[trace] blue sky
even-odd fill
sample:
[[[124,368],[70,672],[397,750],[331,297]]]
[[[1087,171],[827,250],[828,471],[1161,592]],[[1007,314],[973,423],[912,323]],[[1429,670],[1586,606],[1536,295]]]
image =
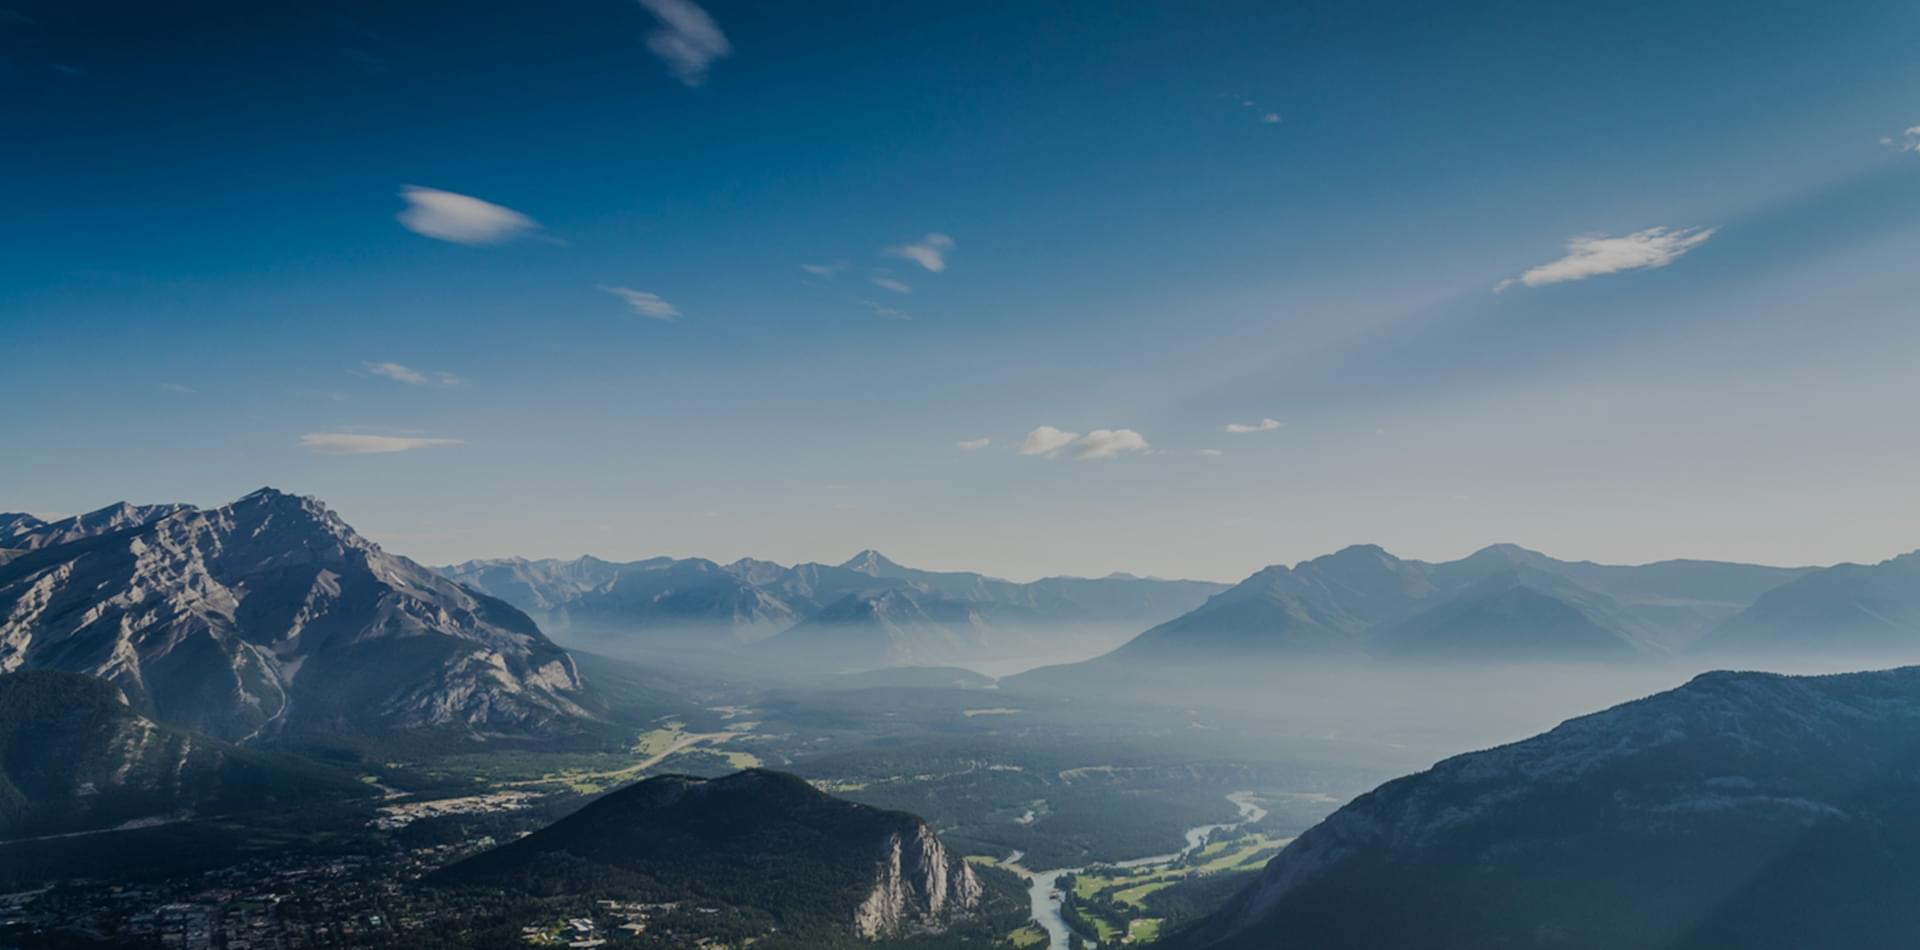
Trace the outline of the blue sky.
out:
[[[1920,546],[1920,319],[1920,62],[1910,54],[1920,10],[1909,3],[1472,3],[792,3],[578,0],[562,3],[0,3],[0,399],[0,508],[72,513],[114,500],[220,502],[263,484],[319,495],[389,548],[432,562],[505,554],[839,559],[870,545],[908,563],[1026,575],[1120,571],[1227,579],[1362,540],[1436,559],[1502,540],[1595,560],[1715,557],[1786,563],[1874,560]]]

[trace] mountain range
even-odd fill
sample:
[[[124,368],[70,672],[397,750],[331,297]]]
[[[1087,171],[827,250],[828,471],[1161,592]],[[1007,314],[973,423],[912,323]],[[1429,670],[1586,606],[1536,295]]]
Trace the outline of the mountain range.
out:
[[[735,651],[741,643],[769,641],[768,651],[786,662],[832,670],[973,662],[1025,655],[1055,655],[1093,644],[1087,653],[1113,646],[1134,632],[1192,609],[1226,585],[1117,575],[1101,578],[1054,577],[1023,584],[969,572],[937,572],[908,568],[868,549],[839,565],[808,563],[791,566],[749,558],[725,564],[698,558],[610,562],[589,556],[569,561],[508,559],[467,562],[439,569],[447,578],[522,607],[553,632],[594,648],[625,652],[649,649]]]
[[[300,731],[371,734],[421,730],[473,739],[551,736],[588,727],[597,708],[569,653],[547,638],[530,613],[578,644],[650,659],[697,647],[723,660],[785,671],[836,672],[902,666],[975,666],[1012,659],[1099,654],[1087,670],[1268,659],[1327,658],[1410,664],[1561,660],[1631,663],[1668,657],[1721,660],[1749,655],[1920,656],[1920,552],[1873,565],[1796,568],[1681,560],[1626,567],[1562,560],[1511,545],[1495,545],[1453,562],[1407,560],[1363,544],[1290,566],[1269,566],[1236,585],[1120,576],[1011,582],[976,573],[911,569],[869,549],[838,565],[658,558],[633,562],[490,560],[430,570],[363,539],[319,501],[264,488],[222,508],[121,503],[63,520],[0,514],[0,672],[43,668],[85,673],[112,681],[140,715],[240,744]]]
[[[1520,743],[1455,757],[1364,794],[1300,836],[1269,863],[1254,886],[1170,945],[1188,948],[1311,948],[1552,946],[1581,950],[1620,948],[1870,948],[1920,945],[1920,910],[1910,898],[1920,882],[1920,754],[1920,667],[1817,677],[1718,672],[1701,675],[1680,688],[1577,719]]]
[[[1814,653],[1849,661],[1911,655],[1920,639],[1920,551],[1871,565],[1844,564],[1813,572],[1763,594],[1751,607],[1728,620],[1697,646],[1702,653],[1732,657]]]
[[[1674,657],[1690,661],[1748,654],[1867,654],[1920,658],[1920,552],[1873,565],[1795,568],[1684,560],[1627,566],[1564,561],[1511,545],[1494,545],[1454,562],[1428,562],[1398,558],[1375,545],[1357,545],[1291,566],[1269,566],[1189,612],[1143,633],[1092,664],[1094,668],[1261,659],[1330,659],[1393,663],[1541,661],[1635,662]]]
[[[587,893],[604,894],[618,900],[657,903],[692,900],[715,909],[729,908],[768,918],[772,929],[803,947],[836,937],[869,939],[941,932],[981,914],[991,895],[974,868],[945,846],[924,821],[910,814],[874,808],[827,795],[794,775],[752,768],[723,778],[703,779],[678,775],[655,776],[605,795],[550,826],[438,872],[435,882],[446,886],[499,889],[515,896],[548,897]]]
[[[366,540],[316,500],[264,488],[221,508],[117,505],[57,522],[11,518],[0,576],[0,670],[53,669],[96,676],[114,685],[139,715],[235,743],[299,732],[443,734],[467,739],[543,735],[575,729],[592,717],[581,704],[584,689],[571,656],[548,640],[525,614],[500,600],[473,592]]]

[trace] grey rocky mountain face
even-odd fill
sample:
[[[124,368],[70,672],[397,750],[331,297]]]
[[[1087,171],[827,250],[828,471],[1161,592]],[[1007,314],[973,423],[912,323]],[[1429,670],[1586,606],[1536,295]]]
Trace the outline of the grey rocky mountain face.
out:
[[[985,892],[970,864],[950,853],[929,827],[919,822],[909,831],[891,832],[881,846],[874,887],[854,912],[853,929],[858,935],[870,939],[900,934],[937,931],[954,915],[964,915],[978,906]]]
[[[1279,948],[1556,946],[1574,948],[1888,947],[1920,945],[1920,909],[1907,897],[1920,882],[1920,866],[1911,857],[1920,841],[1920,667],[1814,678],[1727,672],[1703,674],[1680,688],[1574,720],[1523,742],[1455,757],[1364,794],[1291,843],[1230,906],[1173,944],[1186,947]]]
[[[317,500],[264,489],[220,508],[116,506],[26,532],[20,553],[0,567],[0,671],[46,668],[96,675],[117,685],[143,715],[238,742],[300,728],[365,732],[421,727],[469,737],[540,734],[568,728],[587,716],[579,703],[582,685],[569,655],[546,639],[526,615],[502,601],[478,595],[361,537]]]

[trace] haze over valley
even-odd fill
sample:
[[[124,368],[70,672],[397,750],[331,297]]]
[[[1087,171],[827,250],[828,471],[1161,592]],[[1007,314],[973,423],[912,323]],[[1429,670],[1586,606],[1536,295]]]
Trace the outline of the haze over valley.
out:
[[[1241,0],[888,3],[877,0],[331,0],[327,3],[0,0],[0,469],[0,950],[1877,950],[1920,946],[1920,360],[1920,6],[1910,2]]]
[[[304,920],[351,915],[372,942],[418,942],[438,930],[478,943],[532,939],[549,920],[585,921],[583,933],[681,940],[1124,942],[1242,945],[1325,916],[1294,924],[1294,866],[1345,838],[1367,787],[1461,751],[1512,742],[1586,712],[1655,693],[1683,697],[1753,682],[1737,716],[1778,716],[1779,676],[1698,674],[1726,660],[1783,671],[1920,661],[1920,595],[1911,555],[1874,565],[1783,567],[1692,561],[1616,566],[1562,560],[1501,543],[1454,562],[1403,560],[1372,544],[1260,570],[1236,585],[1120,576],[1013,583],[977,573],[916,571],[869,549],[838,565],[684,559],[467,562],[433,570],[366,540],[319,499],[263,488],[218,508],[120,503],[60,520],[8,514],[0,557],[0,722],[11,802],[0,823],[8,885],[69,900],[121,938],[161,935],[110,894],[56,882],[105,874],[145,882],[138,893],[331,870],[348,882],[315,905],[268,902],[257,919],[292,940]],[[1802,790],[1803,773],[1769,759],[1772,778],[1730,778],[1686,752],[1695,772],[1659,779],[1661,795],[1698,796],[1760,824],[1853,813],[1849,780]],[[1670,743],[1719,741],[1717,728],[1643,725],[1614,734],[1609,714],[1577,720],[1582,737],[1632,765],[1573,766],[1573,774],[1661,768]],[[1595,942],[1676,936],[1659,916]],[[1460,946],[1486,939],[1510,916],[1461,922]],[[1727,857],[1726,875],[1777,857],[1783,844]],[[1407,936],[1356,929],[1350,945],[1378,945]],[[1857,680],[1898,698],[1910,677]],[[1901,727],[1860,737],[1874,756]],[[1459,898],[1483,909],[1508,898],[1489,891]],[[1626,855],[1577,873],[1619,873]],[[1359,894],[1383,885],[1315,883]],[[1557,742],[1571,724],[1515,749]]]

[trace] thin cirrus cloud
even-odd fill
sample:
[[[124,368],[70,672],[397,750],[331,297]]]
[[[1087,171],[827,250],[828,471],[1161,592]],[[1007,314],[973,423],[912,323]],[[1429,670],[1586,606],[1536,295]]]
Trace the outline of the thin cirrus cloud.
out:
[[[1039,426],[1029,432],[1018,451],[1020,455],[1053,458],[1064,450],[1071,449],[1074,459],[1091,460],[1114,458],[1124,454],[1146,453],[1152,448],[1142,434],[1130,429],[1097,429],[1083,435],[1049,426]]]
[[[912,320],[912,315],[896,308],[890,307],[875,301],[865,299],[857,301],[878,317],[889,320],[907,321]]]
[[[955,241],[947,235],[938,232],[928,234],[919,241],[887,248],[886,254],[912,261],[928,271],[936,273],[942,272],[947,268],[946,255],[955,248]]]
[[[1920,154],[1920,125],[1907,128],[1899,137],[1883,137],[1879,142],[1884,146],[1892,147],[1898,151],[1911,153]]]
[[[991,439],[986,437],[967,440],[956,443],[959,449],[969,451],[974,451],[991,446]]]
[[[1221,449],[1203,448],[1194,450],[1194,455],[1205,457],[1218,457],[1224,454]]]
[[[625,287],[603,286],[600,289],[623,300],[631,311],[636,314],[658,320],[672,320],[682,315],[673,305],[654,293]]]
[[[518,211],[473,197],[431,188],[408,185],[399,194],[409,205],[397,217],[402,225],[418,234],[448,242],[470,245],[484,245],[504,243],[540,230],[539,223]]]
[[[1284,424],[1277,420],[1270,418],[1264,418],[1257,423],[1250,424],[1236,423],[1228,423],[1222,427],[1224,432],[1232,434],[1244,434],[1273,431],[1282,428]]]
[[[451,386],[460,384],[462,380],[454,374],[445,372],[434,372],[430,374],[395,362],[380,362],[368,361],[361,364],[365,372],[410,385],[418,386],[432,384]]]
[[[1575,236],[1568,241],[1566,255],[1560,259],[1531,268],[1518,277],[1500,281],[1493,289],[1500,293],[1517,283],[1529,287],[1537,287],[1626,271],[1664,267],[1703,244],[1717,232],[1717,228],[1680,228],[1654,227],[1622,236],[1589,235]]]
[[[800,265],[801,270],[816,277],[827,278],[833,277],[839,271],[839,265],[833,265],[808,263]]]
[[[912,293],[912,287],[905,282],[892,277],[880,276],[870,277],[870,282],[875,286],[901,294],[908,295]]]
[[[299,445],[315,453],[337,455],[388,454],[439,446],[463,444],[460,439],[389,435],[349,432],[306,433],[300,437]]]
[[[712,63],[731,54],[732,46],[713,18],[702,8],[689,0],[639,0],[640,5],[649,11],[661,23],[661,28],[649,35],[646,41],[648,49],[664,62],[676,78],[688,87],[699,87],[705,84]]]

